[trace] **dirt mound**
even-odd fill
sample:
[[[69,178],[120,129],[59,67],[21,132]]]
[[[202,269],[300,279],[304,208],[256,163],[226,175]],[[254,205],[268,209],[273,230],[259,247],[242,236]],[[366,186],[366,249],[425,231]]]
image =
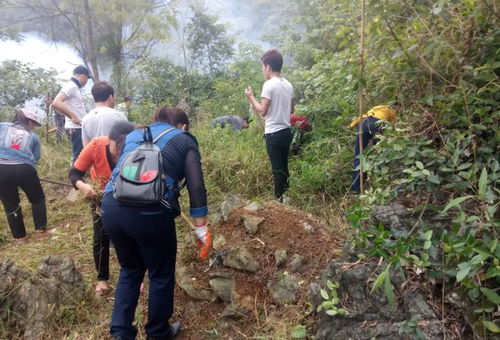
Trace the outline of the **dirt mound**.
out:
[[[324,222],[314,219],[312,215],[298,211],[289,206],[274,202],[264,204],[243,202],[233,203],[229,209],[227,203],[223,203],[219,212],[218,223],[214,223],[210,226],[215,240],[210,261],[200,262],[194,258],[195,251],[189,246],[181,249],[178,263],[176,301],[176,314],[172,319],[182,321],[183,325],[182,339],[239,338],[243,334],[250,337],[259,334],[259,326],[270,310],[285,316],[288,309],[307,308],[306,299],[309,285],[330,260],[338,255],[341,244]]]

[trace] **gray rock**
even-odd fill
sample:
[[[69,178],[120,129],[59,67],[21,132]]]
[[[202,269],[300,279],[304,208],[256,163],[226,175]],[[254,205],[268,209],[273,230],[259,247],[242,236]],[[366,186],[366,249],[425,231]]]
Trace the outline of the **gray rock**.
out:
[[[0,321],[8,322],[15,325],[17,329],[22,330],[24,339],[37,339],[48,338],[48,331],[49,320],[57,314],[61,308],[76,307],[83,297],[84,293],[84,287],[81,274],[76,269],[72,260],[67,257],[47,257],[42,260],[36,273],[32,275],[16,268],[13,262],[8,260],[0,265],[0,294],[3,298],[0,304]]]
[[[272,282],[269,282],[267,287],[269,290],[274,300],[280,303],[285,304],[292,304],[297,302],[299,295],[300,286],[299,285],[300,279],[295,275],[284,272],[273,280]]]
[[[227,255],[224,259],[223,264],[227,267],[239,270],[251,272],[255,272],[259,269],[259,264],[245,248],[241,247],[237,247],[229,250]]]
[[[257,233],[261,224],[265,221],[265,218],[251,215],[246,215],[246,214],[241,216],[243,221],[244,226],[246,230],[249,235],[253,235]]]
[[[411,315],[415,315],[419,314],[423,318],[429,320],[436,319],[436,315],[434,312],[425,301],[423,295],[416,291],[411,291],[403,293],[403,302],[406,308],[407,312]]]
[[[290,265],[289,266],[291,270],[296,272],[300,270],[303,266],[305,263],[305,258],[302,256],[298,254],[294,254],[291,259]]]
[[[221,203],[221,205],[219,209],[219,212],[222,217],[223,222],[228,220],[231,213],[243,204],[245,204],[243,200],[237,196],[233,195],[228,195],[225,201]]]
[[[223,301],[227,302],[231,302],[232,292],[232,291],[234,287],[234,281],[231,277],[229,278],[228,278],[224,276],[213,277],[209,282],[210,286],[217,296]]]
[[[395,204],[388,206],[376,206],[372,211],[371,215],[379,222],[383,224],[388,228],[399,230],[403,227],[405,218],[411,216],[411,212],[407,211],[405,207],[399,204]]]
[[[319,306],[324,300],[321,296],[320,292],[321,288],[319,284],[313,282],[309,285],[308,294],[308,299],[312,306],[314,311],[316,311]]]
[[[306,233],[310,234],[314,234],[315,232],[315,228],[306,222],[304,222],[303,225],[303,227],[306,232]]]
[[[275,251],[275,258],[276,264],[278,267],[284,265],[287,261],[288,258],[287,251],[283,249],[279,249]]]
[[[249,212],[256,212],[262,209],[264,207],[258,202],[254,201],[244,207],[244,211],[245,210]]]
[[[214,301],[218,296],[210,289],[201,289],[194,287],[192,278],[192,276],[187,268],[177,264],[176,269],[176,273],[175,273],[177,285],[182,289],[190,296],[195,299],[202,300],[210,301]]]
[[[227,242],[225,237],[223,235],[219,234],[217,235],[216,235],[212,244],[213,249],[217,250],[223,247],[226,243]]]
[[[216,225],[220,224],[224,221],[223,218],[222,214],[219,212],[215,212],[214,214],[210,215],[210,225]]]

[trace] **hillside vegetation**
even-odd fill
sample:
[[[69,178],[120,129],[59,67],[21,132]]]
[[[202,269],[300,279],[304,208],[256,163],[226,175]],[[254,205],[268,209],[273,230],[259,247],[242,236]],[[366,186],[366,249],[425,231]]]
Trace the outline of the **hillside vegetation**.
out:
[[[260,1],[244,4],[269,27],[269,40],[287,57],[283,74],[296,88],[297,112],[308,117],[313,125],[299,154],[291,157],[291,205],[325,220],[333,232],[358,246],[358,258],[375,258],[385,268],[372,286],[373,290],[383,289],[389,304],[395,304],[390,273],[412,273],[441,307],[443,325],[447,325],[445,295],[455,293],[472,308],[462,320],[468,334],[477,338],[494,338],[500,331],[500,248],[499,241],[500,115],[500,10],[495,0],[373,1],[366,6],[366,39],[363,74],[359,63],[360,7],[358,2],[338,0]],[[134,61],[134,70],[121,81],[137,99],[130,116],[138,123],[148,123],[154,109],[160,105],[188,104],[194,133],[199,140],[210,204],[214,208],[230,193],[249,199],[271,199],[272,179],[258,118],[253,115],[251,128],[243,131],[215,130],[208,128],[212,117],[229,114],[248,115],[248,105],[242,92],[250,84],[257,95],[263,82],[259,57],[263,51],[256,45],[242,44],[225,66],[215,70],[190,69],[175,65],[167,59],[149,57]],[[42,253],[72,254],[85,274],[90,288],[91,268],[89,214],[85,202],[70,203],[63,200],[64,190],[50,186],[47,190],[50,223],[58,228],[57,239],[15,247],[6,228],[0,229],[2,258],[12,258],[23,266],[34,267]],[[350,193],[352,163],[355,132],[347,126],[359,112],[359,95],[363,112],[376,105],[399,101],[398,122],[384,131],[379,143],[360,156],[368,179],[360,197]],[[109,308],[100,306],[96,317],[93,303],[66,313],[57,331],[69,338],[81,331],[96,338],[105,333]],[[374,206],[400,203],[419,217],[413,227],[395,232],[387,226],[373,223],[370,214]],[[69,148],[56,146],[52,141],[44,144],[40,175],[64,181],[69,162]],[[300,318],[295,316],[280,321],[289,326],[283,333],[272,327],[265,333],[247,335],[286,339]],[[440,219],[439,229],[427,222],[426,215]],[[266,17],[261,8],[267,8],[273,15]],[[5,216],[1,213],[0,224],[6,226]],[[24,200],[24,211],[29,211]]]

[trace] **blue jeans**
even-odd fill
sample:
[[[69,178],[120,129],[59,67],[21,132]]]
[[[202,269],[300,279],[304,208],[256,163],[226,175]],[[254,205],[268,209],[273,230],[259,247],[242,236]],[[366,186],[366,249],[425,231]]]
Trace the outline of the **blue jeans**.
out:
[[[382,126],[380,124],[376,124],[380,119],[373,117],[367,117],[362,120],[362,138],[363,150],[364,150],[371,145],[375,145],[377,143],[376,134],[382,130]],[[355,155],[353,167],[353,177],[352,190],[357,193],[361,192],[360,191],[360,178],[359,180],[360,173],[358,168],[360,163],[358,156],[360,153],[359,136],[356,132],[355,150]],[[356,125],[356,131],[357,133],[359,128]]]
[[[115,337],[121,337],[125,339],[135,339],[138,330],[132,325],[140,292],[140,287],[147,269],[149,277],[150,285],[148,300],[148,321],[145,327],[147,336],[162,338],[170,335],[170,325],[168,321],[173,313],[173,306],[175,275],[175,268],[177,244],[174,218],[169,213],[165,207],[158,205],[138,207],[120,204],[112,197],[111,193],[106,193],[102,202],[102,219],[105,230],[114,245],[120,265],[120,275],[116,288],[114,305],[111,323],[111,335]]]
[[[82,133],[82,129],[80,128],[76,128],[74,129],[67,129],[67,133],[69,134],[71,143],[72,151],[72,163],[74,163],[78,157],[83,148]]]

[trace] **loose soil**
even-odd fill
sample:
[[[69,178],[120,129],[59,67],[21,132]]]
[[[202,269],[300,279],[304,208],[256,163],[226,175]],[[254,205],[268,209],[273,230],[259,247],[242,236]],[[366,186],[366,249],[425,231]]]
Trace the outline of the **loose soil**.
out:
[[[235,289],[247,302],[251,301],[253,313],[241,320],[222,319],[220,315],[228,303],[220,301],[210,302],[194,300],[178,287],[176,291],[176,311],[172,320],[179,320],[184,324],[181,339],[201,339],[216,338],[234,339],[258,336],[268,312],[273,311],[275,315],[285,315],[292,310],[306,315],[308,305],[306,301],[309,285],[332,258],[338,257],[341,241],[328,228],[325,222],[314,219],[312,215],[304,213],[282,204],[273,202],[264,205],[262,209],[256,212],[249,212],[241,208],[232,212],[228,220],[218,225],[211,225],[212,236],[223,235],[227,241],[223,248],[245,247],[259,263],[259,269],[255,274],[223,267],[209,266],[208,261],[200,262],[193,257],[196,252],[190,245],[180,251],[179,262],[193,270],[192,281],[197,288],[210,288],[208,282],[215,273],[226,273],[235,278]],[[281,305],[273,300],[267,288],[267,283],[285,271],[291,272],[286,265],[280,268],[276,266],[274,255],[276,250],[287,250],[288,262],[295,253],[304,257],[305,263],[297,274],[301,279],[300,299],[297,305]],[[245,230],[242,220],[242,215],[252,215],[266,218],[257,233],[251,237]],[[314,228],[314,233],[307,233],[303,225],[305,222]]]

